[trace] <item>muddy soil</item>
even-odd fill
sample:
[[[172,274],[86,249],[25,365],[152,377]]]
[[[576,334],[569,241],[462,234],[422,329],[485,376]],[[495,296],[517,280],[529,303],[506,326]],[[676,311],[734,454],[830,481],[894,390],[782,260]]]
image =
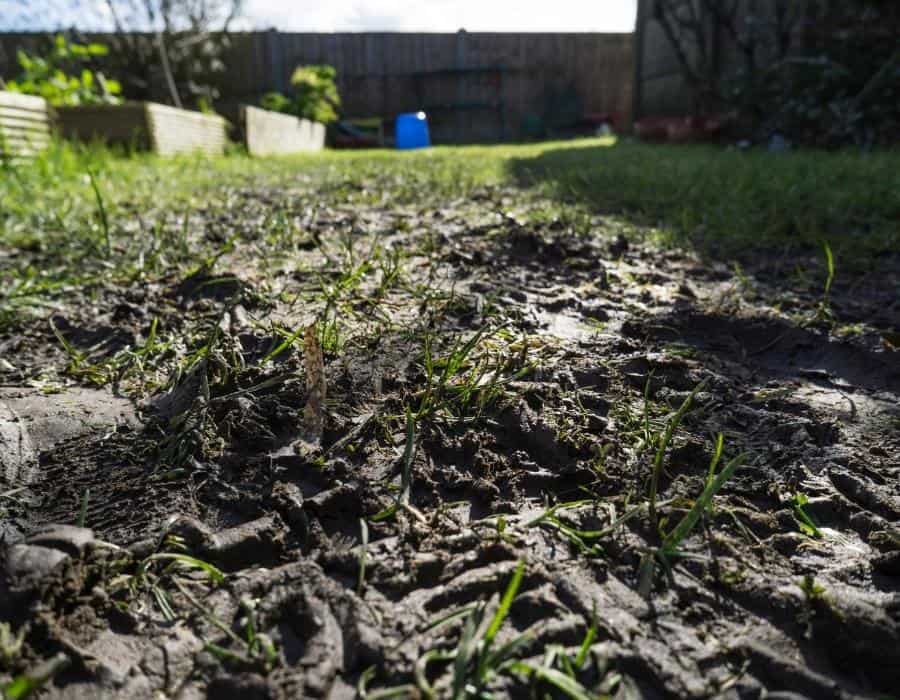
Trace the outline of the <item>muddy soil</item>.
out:
[[[479,602],[493,611],[521,561],[523,578],[497,639],[518,641],[511,664],[459,690],[508,697],[611,697],[624,698],[884,698],[900,687],[900,295],[900,258],[885,259],[877,272],[837,279],[826,301],[816,253],[733,264],[692,251],[657,248],[649,234],[614,218],[594,217],[586,231],[531,213],[546,207],[513,190],[487,189],[471,199],[418,208],[346,202],[344,192],[232,190],[225,204],[197,215],[196,236],[234,238],[219,259],[186,275],[103,289],[0,336],[0,451],[0,531],[4,539],[0,618],[10,623],[0,647],[0,678],[47,675],[40,698],[210,698],[384,697],[452,697],[462,638]],[[744,459],[674,555],[650,568],[649,590],[641,590],[641,572],[704,490],[719,433],[724,450],[718,469],[740,454]],[[301,330],[315,321],[325,357],[324,431],[319,443],[296,448],[309,398]],[[663,451],[657,503],[648,498],[654,462],[666,425],[698,386],[688,409]],[[126,349],[143,349],[139,371],[120,371]],[[290,231],[278,237],[262,224],[277,214]],[[74,364],[48,321],[84,357]]]

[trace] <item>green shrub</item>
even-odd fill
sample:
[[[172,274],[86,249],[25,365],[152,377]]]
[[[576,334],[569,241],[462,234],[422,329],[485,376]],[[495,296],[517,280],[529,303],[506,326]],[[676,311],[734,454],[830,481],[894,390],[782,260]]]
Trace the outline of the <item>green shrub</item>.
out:
[[[262,97],[261,106],[266,109],[292,114],[301,118],[327,124],[337,120],[341,102],[336,83],[336,72],[333,67],[325,65],[312,65],[297,67],[290,80],[295,92],[291,98],[276,92],[270,92]]]
[[[6,88],[10,91],[40,96],[53,105],[76,105],[106,103],[118,103],[121,86],[117,81],[106,79],[102,73],[91,70],[87,65],[93,58],[106,55],[109,51],[103,44],[84,44],[70,43],[61,35],[57,35],[54,39],[51,49],[46,56],[32,56],[23,51],[18,51],[17,57],[22,73],[18,79],[7,83]]]
[[[294,113],[294,107],[293,103],[289,98],[278,92],[269,92],[264,95],[260,103],[261,107],[267,110],[292,114]]]

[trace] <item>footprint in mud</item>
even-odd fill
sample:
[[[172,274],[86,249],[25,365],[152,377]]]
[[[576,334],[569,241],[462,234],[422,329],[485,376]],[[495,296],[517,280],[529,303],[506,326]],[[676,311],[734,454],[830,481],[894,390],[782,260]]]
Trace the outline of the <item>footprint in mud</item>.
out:
[[[34,481],[40,455],[62,441],[95,432],[113,431],[120,425],[138,426],[140,422],[132,402],[107,391],[79,388],[70,388],[58,393],[46,393],[32,388],[10,389],[0,389],[0,477],[8,485],[26,485]]]

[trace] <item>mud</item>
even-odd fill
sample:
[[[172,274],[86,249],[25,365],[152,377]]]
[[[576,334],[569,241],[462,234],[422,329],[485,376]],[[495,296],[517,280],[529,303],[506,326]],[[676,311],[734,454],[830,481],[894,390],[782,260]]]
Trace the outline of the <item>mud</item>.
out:
[[[900,682],[900,354],[891,341],[900,325],[896,256],[865,276],[839,278],[824,309],[820,283],[798,282],[786,270],[817,265],[813,252],[778,265],[745,259],[740,270],[692,251],[658,248],[648,234],[613,219],[595,217],[586,231],[528,216],[544,205],[514,191],[488,190],[472,200],[419,208],[352,203],[346,188],[299,191],[240,190],[195,235],[233,235],[240,244],[217,260],[215,270],[100,292],[89,305],[73,298],[53,325],[98,368],[124,347],[145,347],[153,317],[159,337],[174,340],[137,374],[120,375],[91,390],[100,372],[73,371],[44,318],[0,339],[8,361],[0,403],[3,458],[0,493],[4,554],[0,613],[23,638],[21,650],[2,656],[6,678],[27,672],[58,653],[69,660],[40,693],[46,698],[348,698],[399,685],[407,697],[428,696],[417,671],[444,696],[449,663],[424,663],[428,651],[456,647],[462,623],[432,624],[453,611],[502,594],[521,559],[524,576],[500,638],[527,632],[517,657],[540,665],[558,645],[576,656],[593,619],[598,631],[574,677],[589,691],[619,698],[871,698],[892,696]],[[701,494],[718,433],[724,436],[725,458],[748,455],[682,548],[669,576],[659,573],[647,599],[638,593],[640,563]],[[301,340],[272,352],[317,317],[326,359],[327,396],[322,445],[310,454],[289,449],[301,433],[306,393]],[[647,496],[657,437],[687,395],[705,381],[664,456],[657,528],[648,513]],[[521,673],[502,673],[488,684],[497,698],[552,692]],[[253,223],[273,214],[300,222],[292,235],[276,239]],[[481,330],[480,339],[446,383],[438,379],[455,348]],[[185,553],[222,571],[222,580],[200,567],[164,557]],[[410,446],[405,409],[418,412]],[[556,525],[543,516],[560,503]],[[71,527],[85,507],[84,529]]]

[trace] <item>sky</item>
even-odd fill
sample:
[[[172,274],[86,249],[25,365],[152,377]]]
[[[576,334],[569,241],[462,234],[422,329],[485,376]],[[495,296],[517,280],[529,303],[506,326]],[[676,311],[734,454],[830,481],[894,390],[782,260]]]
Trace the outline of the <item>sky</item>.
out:
[[[452,32],[462,28],[468,31],[594,31],[631,32],[634,26],[636,0],[357,0],[348,2],[311,0],[247,0],[247,16],[257,28],[272,26],[287,30],[357,31],[431,31]]]
[[[453,32],[463,28],[469,31],[540,31],[631,32],[634,26],[636,0],[245,0],[245,12],[238,29],[265,29],[273,27],[283,31],[420,31]],[[0,0],[0,30],[37,30],[76,26],[82,29],[104,29],[108,21],[105,0]],[[66,8],[77,4],[80,8],[76,11]]]

